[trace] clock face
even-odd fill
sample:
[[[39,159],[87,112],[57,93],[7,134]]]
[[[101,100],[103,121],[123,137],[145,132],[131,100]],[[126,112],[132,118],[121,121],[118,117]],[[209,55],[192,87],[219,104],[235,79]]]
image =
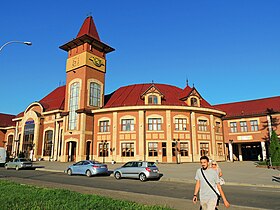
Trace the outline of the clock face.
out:
[[[106,72],[106,66],[105,68],[106,63],[105,59],[99,57],[95,55],[88,52],[84,52],[82,53],[77,55],[73,57],[68,58],[67,61],[66,72],[71,71],[78,68],[86,65],[95,69],[102,72]]]

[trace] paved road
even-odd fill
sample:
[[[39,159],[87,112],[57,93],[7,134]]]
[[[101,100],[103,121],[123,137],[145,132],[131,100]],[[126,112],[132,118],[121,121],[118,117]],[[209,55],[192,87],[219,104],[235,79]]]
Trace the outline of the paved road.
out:
[[[183,183],[159,181],[151,181],[142,183],[138,180],[130,180],[128,179],[116,180],[111,176],[101,176],[88,178],[84,176],[69,176],[62,173],[28,170],[14,171],[16,170],[6,170],[0,167],[0,177],[17,177],[32,180],[38,180],[69,185],[82,186],[119,191],[138,193],[142,194],[168,197],[172,198],[185,199],[191,200],[192,198],[194,185],[189,183]],[[224,186],[224,191],[225,191],[229,201],[234,205],[268,209],[280,209],[280,188],[269,188],[241,186]]]

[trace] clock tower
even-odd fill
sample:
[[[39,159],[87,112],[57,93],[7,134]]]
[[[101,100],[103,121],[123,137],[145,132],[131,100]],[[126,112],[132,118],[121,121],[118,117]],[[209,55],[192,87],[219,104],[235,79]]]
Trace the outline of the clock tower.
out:
[[[92,150],[93,140],[93,116],[91,111],[103,107],[104,103],[105,76],[106,70],[106,54],[115,50],[101,41],[94,23],[92,16],[88,16],[85,20],[76,38],[59,47],[68,52],[68,57],[66,65],[66,78],[65,101],[65,108],[62,114],[64,117],[64,124],[63,131],[64,135],[63,148],[66,148],[62,155],[62,161],[78,161],[84,159],[91,159],[93,154]]]

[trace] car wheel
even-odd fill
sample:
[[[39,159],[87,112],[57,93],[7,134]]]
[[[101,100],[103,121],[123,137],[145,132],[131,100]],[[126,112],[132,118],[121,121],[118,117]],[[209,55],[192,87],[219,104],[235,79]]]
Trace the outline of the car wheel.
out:
[[[93,176],[92,175],[91,171],[89,170],[86,171],[86,176],[89,177]]]
[[[6,165],[5,164],[5,169],[8,170],[8,166]]]
[[[70,177],[72,175],[72,171],[73,170],[69,169],[68,168],[67,173]]]
[[[120,172],[115,172],[114,176],[117,180],[121,179],[121,175]]]
[[[143,173],[142,172],[139,176],[139,180],[142,182],[146,181],[147,179],[146,175]]]
[[[14,168],[18,171],[19,170],[19,166],[17,166]]]

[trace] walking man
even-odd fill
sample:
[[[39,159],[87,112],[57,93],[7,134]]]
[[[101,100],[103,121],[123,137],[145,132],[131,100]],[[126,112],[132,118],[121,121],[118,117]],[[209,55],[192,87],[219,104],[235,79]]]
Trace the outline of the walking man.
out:
[[[226,198],[224,193],[221,187],[219,182],[219,178],[217,174],[213,169],[209,168],[209,158],[206,156],[201,156],[200,161],[202,168],[197,170],[195,178],[196,182],[196,183],[194,191],[193,203],[196,205],[198,192],[199,192],[200,200],[200,204],[202,208],[202,210],[215,210],[217,204],[218,196],[221,196],[223,200],[225,206],[228,208],[230,205]]]

